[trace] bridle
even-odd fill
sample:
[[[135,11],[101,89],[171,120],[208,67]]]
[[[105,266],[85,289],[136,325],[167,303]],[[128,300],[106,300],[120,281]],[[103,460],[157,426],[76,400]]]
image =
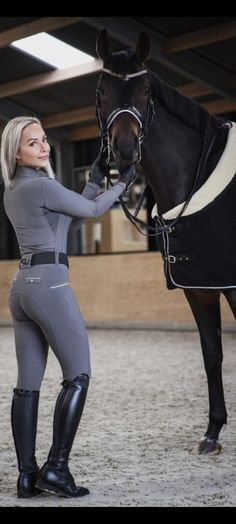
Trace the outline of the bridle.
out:
[[[108,116],[106,120],[102,117],[101,108],[100,91],[98,86],[96,92],[96,115],[101,135],[102,142],[100,151],[104,159],[104,163],[108,166],[110,162],[111,146],[110,129],[115,119],[122,113],[129,113],[135,118],[139,125],[139,157],[137,162],[140,162],[141,158],[141,144],[146,136],[155,114],[154,103],[150,91],[147,100],[146,113],[143,117],[135,106],[130,106],[126,104],[116,107]],[[136,207],[134,215],[130,213],[125,202],[124,203],[122,195],[119,199],[124,212],[127,217],[138,230],[142,234],[146,234],[139,228],[143,226],[152,231],[148,236],[156,236],[157,232],[156,227],[149,226],[137,217],[139,211],[146,194],[148,183],[147,183]],[[112,76],[119,78],[126,83],[129,79],[143,75],[148,73],[147,68],[134,73],[124,75],[118,74],[104,67],[102,71]],[[109,169],[107,172],[108,183],[112,184],[109,175]]]
[[[146,136],[154,115],[155,113],[153,100],[150,91],[148,95],[146,113],[144,117],[135,106],[131,106],[127,104],[124,104],[115,108],[109,115],[106,120],[102,117],[101,108],[100,90],[98,86],[96,93],[96,116],[97,118],[102,140],[102,145],[101,150],[106,156],[106,164],[110,164],[111,148],[111,144],[110,129],[115,120],[120,114],[125,113],[131,114],[139,124],[139,133],[138,137],[139,141],[139,157],[137,162],[140,162],[141,158],[141,144]],[[120,78],[123,82],[127,82],[132,78],[140,76],[149,73],[146,69],[141,70],[135,73],[123,75],[112,72],[110,69],[104,68],[102,71],[112,76]]]

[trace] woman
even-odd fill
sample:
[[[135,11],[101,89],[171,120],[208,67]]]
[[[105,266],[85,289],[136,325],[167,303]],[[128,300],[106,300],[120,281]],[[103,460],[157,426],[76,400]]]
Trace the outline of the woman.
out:
[[[5,182],[4,203],[6,212],[14,228],[18,240],[21,257],[19,268],[11,287],[9,297],[9,306],[13,318],[18,372],[17,386],[14,390],[12,405],[12,429],[18,463],[19,475],[17,485],[17,493],[19,498],[27,498],[39,494],[42,490],[69,497],[80,497],[89,493],[88,488],[76,486],[68,467],[69,456],[84,407],[89,381],[90,371],[89,345],[83,318],[70,286],[68,274],[68,262],[66,251],[68,233],[70,226],[79,227],[83,217],[98,217],[107,211],[135,178],[135,170],[132,166],[121,175],[119,180],[112,188],[97,196],[98,188],[105,174],[100,157],[94,162],[90,179],[81,195],[67,189],[55,180],[49,161],[50,148],[44,131],[39,120],[33,117],[17,117],[8,122],[2,134],[1,157],[2,174]],[[46,463],[39,471],[35,456],[35,448],[39,393],[45,370],[49,346],[51,347],[61,367],[63,376],[62,389],[57,399],[54,414],[52,445]]]

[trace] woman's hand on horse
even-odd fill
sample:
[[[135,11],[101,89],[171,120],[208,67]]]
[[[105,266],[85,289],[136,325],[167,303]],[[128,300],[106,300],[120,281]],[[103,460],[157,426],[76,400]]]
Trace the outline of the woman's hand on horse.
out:
[[[100,151],[99,155],[93,163],[91,167],[91,172],[90,176],[89,181],[95,183],[100,186],[104,178],[107,173],[107,165],[106,167],[104,156],[102,152]]]
[[[130,189],[130,188],[135,181],[138,175],[136,171],[136,168],[134,164],[132,164],[132,165],[128,167],[121,173],[119,178],[119,182],[123,182],[126,186],[126,190]]]
[[[107,172],[106,166],[100,163],[99,158],[99,156],[93,163],[91,168],[91,172],[90,176],[89,181],[94,183],[100,186]]]

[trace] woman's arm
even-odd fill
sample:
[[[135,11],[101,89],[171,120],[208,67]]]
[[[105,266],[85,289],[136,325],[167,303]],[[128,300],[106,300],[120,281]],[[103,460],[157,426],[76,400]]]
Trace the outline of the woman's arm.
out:
[[[105,213],[114,203],[127,187],[124,181],[117,182],[114,186],[103,193],[97,196],[92,200],[90,200],[84,196],[73,191],[69,190],[53,179],[46,178],[42,180],[42,195],[45,206],[50,210],[60,212],[76,218],[98,217]]]
[[[99,185],[92,182],[88,181],[83,190],[82,195],[86,198],[90,200],[92,200],[97,196],[99,188]],[[81,227],[83,223],[83,219],[79,218],[74,218],[72,222],[70,227],[70,231],[76,231]]]
[[[100,186],[97,184],[93,182],[88,181],[85,186],[82,192],[82,195],[86,198],[90,200],[94,200],[94,199],[98,194],[98,193]]]

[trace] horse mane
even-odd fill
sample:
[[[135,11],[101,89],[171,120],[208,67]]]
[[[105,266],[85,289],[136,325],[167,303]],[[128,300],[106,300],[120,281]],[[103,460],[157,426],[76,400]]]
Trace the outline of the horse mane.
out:
[[[206,126],[208,127],[212,125],[218,127],[222,124],[222,119],[216,117],[209,114],[201,105],[191,98],[182,94],[176,89],[165,82],[156,74],[149,70],[150,79],[152,87],[152,94],[155,101],[161,103],[168,112],[173,115],[184,124],[189,126],[199,133],[202,133]]]

